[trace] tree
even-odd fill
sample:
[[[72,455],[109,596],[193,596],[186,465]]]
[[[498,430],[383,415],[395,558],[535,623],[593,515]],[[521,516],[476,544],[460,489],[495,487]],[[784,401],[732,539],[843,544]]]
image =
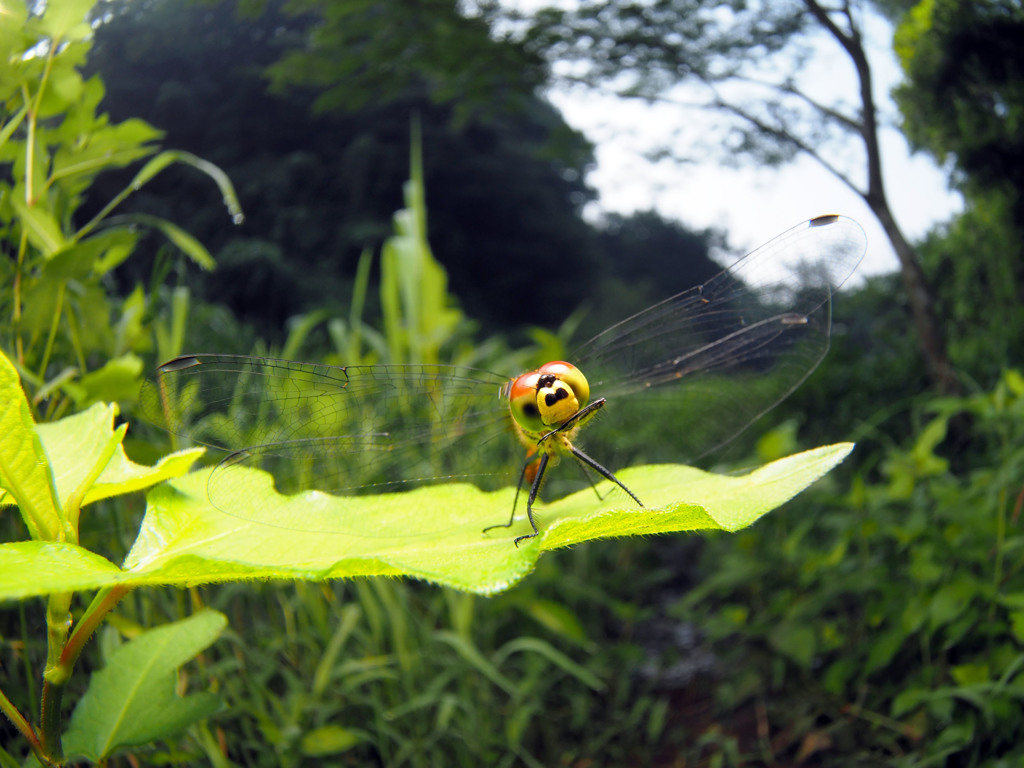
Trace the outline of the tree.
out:
[[[1024,9],[1018,1],[988,0],[967,3],[954,0],[931,0],[915,7],[897,31],[894,42],[907,79],[894,93],[904,118],[904,131],[915,146],[930,151],[940,161],[954,160],[959,186],[1004,190],[1014,195],[1018,222],[1024,219],[1024,135],[1019,128],[1024,120],[1024,50],[1020,44],[1024,36]]]
[[[967,3],[956,0],[933,0],[916,5],[899,27],[893,40],[907,79],[895,94],[902,116],[904,130],[915,146],[929,151],[941,163],[952,164],[954,181],[965,195],[966,210],[921,244],[927,268],[943,279],[935,281],[941,314],[948,326],[953,359],[973,376],[990,383],[1010,360],[1020,359],[1024,346],[1024,318],[1019,311],[1024,302],[1024,139],[1019,128],[1024,118],[1024,10],[1019,3],[1000,0]]]
[[[829,8],[814,0],[780,3],[726,4],[704,0],[675,0],[599,2],[594,0],[568,10],[548,8],[535,15],[523,33],[528,48],[546,57],[553,72],[564,82],[607,90],[624,97],[674,101],[681,83],[700,85],[704,97],[682,105],[729,116],[729,133],[721,144],[726,156],[745,156],[774,165],[802,153],[815,159],[863,198],[884,228],[896,252],[920,350],[932,381],[942,391],[955,391],[958,387],[935,314],[931,291],[914,248],[906,240],[888,204],[882,173],[878,112],[872,92],[872,73],[864,45],[859,4],[847,1]],[[823,34],[841,49],[854,66],[858,87],[855,104],[821,100],[800,86],[801,69],[809,61],[813,34]],[[835,161],[850,151],[854,140],[860,144],[859,170]]]

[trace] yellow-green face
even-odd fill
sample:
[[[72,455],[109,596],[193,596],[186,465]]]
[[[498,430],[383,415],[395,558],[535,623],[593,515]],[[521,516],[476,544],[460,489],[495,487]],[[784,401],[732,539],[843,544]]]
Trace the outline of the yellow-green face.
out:
[[[587,404],[589,400],[589,384],[581,371],[571,364],[561,361],[555,361],[546,364],[534,371],[522,374],[514,380],[508,390],[509,406],[514,419],[527,435],[538,438],[563,424]]]

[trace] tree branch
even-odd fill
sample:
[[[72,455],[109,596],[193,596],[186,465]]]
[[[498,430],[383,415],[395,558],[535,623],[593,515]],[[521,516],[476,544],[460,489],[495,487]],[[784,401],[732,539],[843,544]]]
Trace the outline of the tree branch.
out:
[[[749,123],[760,132],[770,135],[780,142],[791,145],[801,152],[807,154],[859,196],[865,198],[867,193],[857,186],[849,177],[833,164],[812,145],[806,142],[788,130],[767,124],[761,119],[739,106],[719,98],[709,107],[732,114]]]

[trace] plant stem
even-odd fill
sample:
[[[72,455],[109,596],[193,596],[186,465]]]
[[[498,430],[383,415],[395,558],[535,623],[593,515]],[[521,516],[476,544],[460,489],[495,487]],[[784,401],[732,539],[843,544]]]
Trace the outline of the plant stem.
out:
[[[106,616],[131,588],[126,586],[117,586],[100,591],[85,612],[69,637],[67,633],[70,623],[69,618],[63,625],[64,630],[59,640],[59,653],[54,654],[54,643],[62,625],[55,619],[60,606],[53,599],[66,597],[70,602],[70,594],[51,596],[51,608],[47,611],[51,616],[51,654],[44,676],[40,732],[42,737],[42,749],[46,755],[59,760],[62,755],[62,749],[60,741],[61,723],[60,712],[65,688],[85,644]]]
[[[60,740],[60,712],[63,689],[67,681],[66,677],[61,678],[59,661],[71,626],[70,604],[72,593],[57,593],[49,596],[47,604],[47,662],[44,674],[40,723],[40,733],[43,753],[59,760],[62,754]]]
[[[33,188],[35,153],[35,135],[39,110],[53,65],[54,58],[61,42],[60,37],[55,37],[50,40],[48,48],[45,66],[34,102],[29,108],[28,140],[26,146],[26,205],[34,206],[37,191]],[[30,101],[26,99],[26,105]]]
[[[28,243],[27,236],[27,231],[23,228],[19,242],[19,247],[13,289],[12,328],[16,346],[16,358],[19,364],[24,365],[24,347],[21,335],[21,321],[22,317],[21,306],[21,283],[22,275]]]
[[[46,381],[46,371],[53,348],[61,317],[63,311],[63,307],[66,283],[62,281],[59,285],[50,330],[48,335],[37,375],[42,381]]]
[[[131,587],[125,586],[116,586],[101,591],[96,596],[79,621],[64,648],[60,658],[60,665],[66,669],[69,676],[86,643],[107,615],[126,594],[131,591]]]

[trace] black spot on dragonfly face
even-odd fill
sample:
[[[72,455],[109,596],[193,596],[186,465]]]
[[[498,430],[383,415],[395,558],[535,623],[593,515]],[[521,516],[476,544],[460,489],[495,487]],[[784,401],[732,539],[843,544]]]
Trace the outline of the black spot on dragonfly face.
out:
[[[545,404],[549,407],[554,405],[559,401],[565,399],[570,395],[567,389],[561,388],[555,391],[547,393],[545,397]]]

